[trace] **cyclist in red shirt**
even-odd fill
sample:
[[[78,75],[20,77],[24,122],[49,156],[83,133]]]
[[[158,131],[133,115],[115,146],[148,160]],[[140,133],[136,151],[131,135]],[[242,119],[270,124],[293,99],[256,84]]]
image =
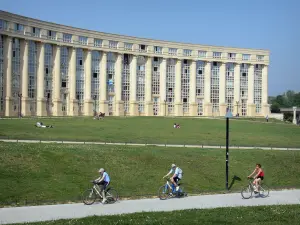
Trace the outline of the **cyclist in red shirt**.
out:
[[[255,187],[254,191],[257,192],[258,192],[259,186],[261,182],[264,178],[264,172],[261,167],[261,164],[256,164],[256,168],[254,169],[253,173],[248,176],[248,178],[252,177],[252,174],[253,176],[256,172],[257,174],[253,177],[254,179],[253,183],[254,185],[254,189]]]

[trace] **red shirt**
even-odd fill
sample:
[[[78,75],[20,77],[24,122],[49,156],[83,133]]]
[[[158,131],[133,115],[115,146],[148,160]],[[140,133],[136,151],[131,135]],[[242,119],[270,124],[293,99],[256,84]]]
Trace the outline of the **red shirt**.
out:
[[[261,170],[258,175],[258,177],[264,177],[264,173],[263,170]]]

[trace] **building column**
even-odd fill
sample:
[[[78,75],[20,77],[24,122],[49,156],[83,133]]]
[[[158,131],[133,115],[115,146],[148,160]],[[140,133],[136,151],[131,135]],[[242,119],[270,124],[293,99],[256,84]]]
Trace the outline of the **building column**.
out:
[[[183,116],[183,105],[181,99],[181,81],[182,67],[182,63],[181,59],[177,59],[176,67],[175,72],[175,99],[174,97],[175,103],[175,116]]]
[[[256,107],[254,103],[254,65],[252,64],[250,64],[250,66],[248,70],[248,92],[247,109],[247,116],[248,116],[252,117],[256,115]]]
[[[207,61],[205,67],[204,87],[204,108],[203,110],[204,116],[212,116],[212,111],[211,94],[211,62]]]
[[[45,45],[42,41],[40,44],[39,42],[38,55],[37,82],[37,116],[45,116],[47,115],[46,104],[46,100],[44,94],[44,88],[45,84],[44,79],[44,69],[45,49]],[[24,88],[28,89],[28,85],[25,84],[24,87]],[[27,86],[26,88],[25,85]]]
[[[160,108],[159,106],[160,111],[159,115],[161,116],[165,116],[167,115],[166,104],[166,76],[167,60],[166,58],[162,58],[162,61],[160,65],[160,100],[159,98],[160,104]]]
[[[69,90],[70,94],[69,99],[70,99],[69,110],[69,115],[72,116],[78,116],[78,101],[76,97],[76,48],[70,48],[69,53],[70,53],[69,68],[68,75],[69,73]]]
[[[22,96],[21,107],[23,116],[27,116],[30,114],[28,96],[28,78],[29,80],[28,73],[28,50],[29,44],[27,40],[22,40],[21,45],[21,57],[24,59],[21,61],[22,77],[22,89],[21,87],[22,92]],[[38,112],[37,110],[37,114],[38,116]]]
[[[116,116],[124,116],[124,101],[122,101],[122,59],[123,55],[119,53],[117,53],[116,67],[115,74],[115,98],[116,106],[115,108]]]
[[[146,116],[153,116],[153,109],[152,92],[152,57],[147,57],[146,68],[145,85],[145,94],[146,112]]]
[[[4,67],[5,85],[4,84],[5,92],[5,116],[11,116],[13,111],[12,106],[12,91],[11,87],[12,73],[12,39],[11,37],[7,37],[5,38],[4,51]],[[6,77],[5,75],[6,73]]]
[[[190,91],[189,95],[190,103],[189,102],[190,106],[189,115],[192,116],[197,116],[197,111],[196,94],[196,64],[197,62],[193,60],[192,59],[191,65],[191,69],[190,86]]]
[[[60,65],[61,59],[60,61],[61,53],[61,46],[57,45],[55,46],[54,57],[55,57],[54,62],[53,84],[53,107],[52,113],[53,111],[53,116],[62,116],[62,102],[60,93],[61,85],[61,76]],[[76,72],[75,75],[76,77]]]
[[[108,105],[107,96],[107,52],[102,52],[102,55],[100,65],[101,63],[100,70],[100,108],[100,112],[105,113],[105,115],[109,115]]]
[[[226,102],[226,63],[221,63],[220,69],[219,92],[219,116],[225,116],[226,112],[227,105]]]
[[[270,114],[270,105],[268,103],[268,65],[264,65],[263,69],[262,70],[262,112],[264,117],[265,117]]]
[[[130,72],[130,116],[136,116],[139,114],[138,111],[138,104],[136,100],[137,79],[137,56],[133,54],[130,66],[131,71]]]
[[[234,69],[234,110],[233,115],[236,115],[238,112],[241,116],[241,108],[240,91],[240,64],[236,63]]]
[[[293,107],[293,124],[297,125],[297,107]]]
[[[85,57],[84,67],[85,73],[85,77],[84,82],[85,86],[84,95],[84,115],[87,116],[93,116],[93,101],[91,97],[91,90],[92,64],[92,51],[88,49],[84,51]]]

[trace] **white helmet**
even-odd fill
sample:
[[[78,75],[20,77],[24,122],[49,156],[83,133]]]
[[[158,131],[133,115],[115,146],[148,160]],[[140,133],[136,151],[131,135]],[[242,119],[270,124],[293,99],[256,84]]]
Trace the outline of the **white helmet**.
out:
[[[173,163],[171,166],[172,168],[177,166]]]
[[[102,169],[101,167],[98,172],[99,172],[103,173],[104,171],[103,167]]]

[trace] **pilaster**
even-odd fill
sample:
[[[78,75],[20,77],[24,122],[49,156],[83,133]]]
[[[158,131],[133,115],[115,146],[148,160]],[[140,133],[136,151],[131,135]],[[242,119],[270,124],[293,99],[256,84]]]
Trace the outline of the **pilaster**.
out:
[[[100,108],[100,112],[105,113],[105,115],[109,115],[108,107],[107,94],[107,56],[107,52],[102,52],[100,71],[100,100],[99,104]]]
[[[22,40],[21,45],[21,55],[22,59],[21,63],[22,75],[22,98],[21,102],[22,106],[21,107],[23,116],[28,116],[30,112],[29,109],[28,89],[28,48],[28,41],[26,40]],[[39,86],[38,87],[39,89]]]
[[[13,112],[12,105],[12,91],[11,87],[12,73],[12,38],[10,37],[5,37],[4,52],[3,51],[4,57],[4,66],[5,86],[5,116],[11,116]]]
[[[91,50],[87,49],[89,50],[85,50],[85,66],[84,64],[85,70],[85,79],[84,102],[84,115],[87,116],[93,116],[93,101],[91,97],[91,80],[92,72],[92,54]]]
[[[190,85],[190,89],[189,98],[190,102],[189,109],[189,115],[192,116],[197,116],[197,112],[196,95],[196,61],[194,60],[192,60],[191,65],[191,70]]]
[[[241,107],[238,107],[241,105],[240,96],[240,64],[236,63],[234,69],[234,108],[233,113],[234,117],[238,112],[241,116]]]
[[[124,116],[124,101],[122,101],[122,54],[117,54],[116,66],[115,79],[115,103],[116,101],[115,114],[117,116]]]
[[[182,67],[182,63],[181,59],[177,59],[176,67],[175,78],[175,112],[175,116],[183,116],[183,105],[181,99],[181,79]]]
[[[131,116],[135,116],[139,115],[138,110],[138,104],[136,100],[136,96],[137,80],[136,81],[137,73],[137,56],[133,54],[130,67],[131,71],[130,76],[130,105],[129,109],[130,113]]]
[[[203,112],[204,116],[212,116],[212,103],[204,103],[204,107]]]
[[[62,103],[60,95],[61,83],[61,73],[60,68],[61,58],[60,60],[61,54],[61,46],[57,45],[55,47],[55,54],[54,52],[55,57],[54,62],[53,85],[53,98],[52,103],[53,101],[53,106],[52,110],[53,116],[61,116],[63,115],[62,108]],[[76,76],[76,67],[75,69],[75,78]]]
[[[152,57],[147,57],[146,67],[145,92],[145,111],[146,109],[145,114],[147,116],[153,116],[153,110],[152,93]]]

